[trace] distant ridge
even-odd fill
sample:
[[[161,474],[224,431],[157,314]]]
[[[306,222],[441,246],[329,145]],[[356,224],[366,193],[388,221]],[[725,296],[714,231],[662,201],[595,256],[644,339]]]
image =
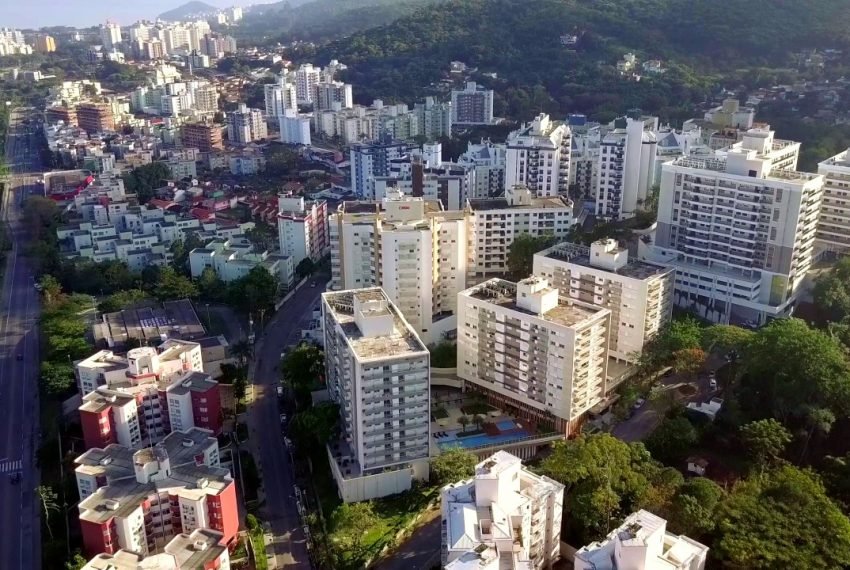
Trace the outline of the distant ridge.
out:
[[[174,9],[161,13],[158,17],[159,19],[173,21],[187,19],[196,16],[202,16],[218,12],[220,8],[198,0],[192,0]]]

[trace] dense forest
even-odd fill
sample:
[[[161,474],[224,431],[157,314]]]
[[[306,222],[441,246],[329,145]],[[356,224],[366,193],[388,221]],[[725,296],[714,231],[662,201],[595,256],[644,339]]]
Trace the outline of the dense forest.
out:
[[[344,78],[355,84],[357,101],[367,104],[375,98],[410,101],[438,90],[436,84],[444,75],[451,60],[460,60],[482,72],[497,72],[498,80],[483,80],[497,91],[496,114],[522,120],[542,110],[557,113],[583,111],[603,121],[630,108],[642,108],[674,122],[689,116],[692,103],[702,101],[717,84],[718,78],[743,67],[785,65],[791,52],[804,47],[844,47],[850,44],[850,30],[841,23],[850,20],[850,3],[833,0],[730,0],[719,5],[715,0],[459,0],[428,5],[389,24],[362,31],[317,47],[305,46],[294,51],[294,59],[326,61],[334,57],[351,66]],[[637,82],[622,81],[613,64],[627,51],[634,51],[640,59],[661,58],[668,70],[666,74]],[[575,50],[560,45],[560,35],[570,33],[581,37]]]

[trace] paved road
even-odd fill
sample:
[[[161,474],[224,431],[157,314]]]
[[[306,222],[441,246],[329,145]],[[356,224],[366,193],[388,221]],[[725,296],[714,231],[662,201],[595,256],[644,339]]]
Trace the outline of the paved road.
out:
[[[8,222],[14,245],[8,256],[0,296],[0,433],[0,533],[4,538],[0,543],[0,569],[28,570],[41,568],[39,512],[35,506],[34,488],[38,485],[38,475],[34,462],[35,436],[38,424],[37,373],[39,367],[37,325],[39,311],[38,296],[33,287],[30,264],[24,254],[27,238],[21,219],[21,202],[35,187],[36,176],[28,174],[38,170],[38,152],[35,139],[28,126],[21,122],[25,116],[24,112],[13,111],[7,142],[7,158],[11,171],[9,191],[3,194],[3,220]],[[11,482],[9,474],[20,473],[23,479],[17,484]]]
[[[303,286],[281,308],[267,326],[264,333],[255,346],[255,358],[253,363],[254,399],[248,417],[252,443],[258,451],[263,475],[263,486],[266,500],[263,510],[263,519],[270,521],[274,539],[275,564],[277,568],[310,568],[305,536],[292,496],[294,480],[288,454],[284,446],[280,427],[276,388],[278,381],[280,356],[285,346],[295,342],[299,338],[301,321],[305,319],[325,288],[325,281],[317,280],[317,287]]]
[[[375,570],[428,570],[439,565],[440,561],[439,555],[441,543],[441,517],[438,513],[434,518],[420,527],[388,558],[377,565]]]

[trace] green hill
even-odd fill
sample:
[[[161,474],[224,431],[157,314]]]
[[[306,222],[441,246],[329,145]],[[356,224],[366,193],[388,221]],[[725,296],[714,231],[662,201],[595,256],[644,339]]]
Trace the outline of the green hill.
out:
[[[178,21],[196,16],[216,13],[219,8],[198,0],[193,0],[178,7],[160,14],[157,18],[167,21]]]
[[[429,91],[425,87],[439,80],[452,60],[460,60],[485,72],[496,72],[500,79],[492,82],[500,96],[496,113],[522,119],[541,110],[556,112],[576,109],[607,116],[632,106],[660,112],[665,118],[676,118],[684,103],[701,99],[712,86],[712,74],[752,66],[764,66],[785,63],[790,52],[805,47],[848,47],[850,34],[850,3],[843,0],[607,0],[456,0],[427,6],[388,25],[368,29],[300,54],[320,61],[336,58],[352,67],[347,77],[355,84],[359,101],[370,102],[373,97],[411,99]],[[641,59],[656,58],[664,61],[670,71],[659,78],[638,83],[621,81],[613,66],[625,51],[634,51]],[[559,37],[566,33],[577,33],[581,39],[573,52],[560,45]]]

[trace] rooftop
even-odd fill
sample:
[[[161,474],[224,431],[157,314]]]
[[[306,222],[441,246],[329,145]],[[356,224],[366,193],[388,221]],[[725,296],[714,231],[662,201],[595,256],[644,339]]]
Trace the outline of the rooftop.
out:
[[[392,358],[408,356],[428,352],[425,346],[381,288],[373,288],[323,293],[323,300],[342,330],[353,352],[361,360]],[[388,334],[367,335],[361,330],[355,310],[355,304],[365,307],[362,314],[365,318],[382,317],[391,317],[391,327]]]
[[[601,269],[611,273],[635,279],[646,280],[650,278],[670,272],[670,268],[665,267],[630,258],[626,264],[615,269],[608,269],[592,264],[590,254],[590,247],[570,242],[563,242],[536,254],[555,260],[595,269]]]
[[[564,209],[572,211],[572,205],[561,197],[533,197],[529,204],[511,204],[506,198],[495,198],[477,199],[469,200],[469,205],[473,211],[504,210],[529,209]]]
[[[517,284],[500,278],[494,278],[489,280],[464,291],[460,294],[503,307],[510,310],[526,314],[560,325],[570,327],[581,324],[602,312],[607,311],[605,309],[563,297],[559,297],[557,306],[554,307],[542,314],[535,313],[519,306],[516,301],[517,289]],[[551,287],[546,290],[551,291]]]
[[[106,350],[101,350],[89,357],[77,363],[78,367],[90,369],[97,369],[103,372],[107,372],[124,369],[128,367],[128,363],[126,358],[115,355],[112,351]]]
[[[103,314],[100,322],[94,325],[95,341],[101,340],[110,346],[123,344],[129,339],[136,339],[147,345],[152,341],[160,342],[167,338],[195,339],[206,335],[190,300],[167,301],[160,307],[155,306],[126,309],[117,312]]]

